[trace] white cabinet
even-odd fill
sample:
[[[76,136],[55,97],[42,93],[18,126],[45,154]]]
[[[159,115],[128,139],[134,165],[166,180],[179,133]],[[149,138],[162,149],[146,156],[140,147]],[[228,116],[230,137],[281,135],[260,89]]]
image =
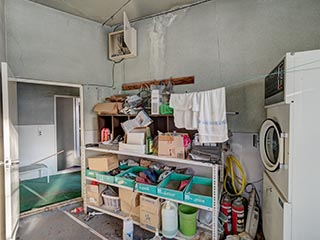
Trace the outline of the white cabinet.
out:
[[[136,29],[132,28],[125,12],[124,13],[123,19],[124,29],[120,31],[109,33],[109,59],[113,61],[120,61],[121,59],[132,58],[137,56],[137,36]]]

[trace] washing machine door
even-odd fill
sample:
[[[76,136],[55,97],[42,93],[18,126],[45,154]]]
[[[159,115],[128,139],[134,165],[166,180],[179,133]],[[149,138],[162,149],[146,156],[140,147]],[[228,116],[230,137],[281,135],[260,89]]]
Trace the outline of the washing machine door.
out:
[[[260,153],[262,161],[266,169],[270,171],[274,171],[278,169],[279,165],[283,163],[284,144],[283,142],[282,133],[280,127],[278,123],[271,119],[266,119],[263,123],[260,129]]]

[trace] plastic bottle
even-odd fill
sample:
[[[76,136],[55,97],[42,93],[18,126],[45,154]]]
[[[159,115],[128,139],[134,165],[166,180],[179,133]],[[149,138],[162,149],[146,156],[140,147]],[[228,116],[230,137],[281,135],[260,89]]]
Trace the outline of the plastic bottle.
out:
[[[177,211],[178,209],[176,204],[169,201],[165,201],[162,207],[161,213],[162,217],[162,233],[164,237],[169,238],[173,238],[176,236],[178,229],[178,213]]]
[[[153,154],[153,140],[151,134],[150,128],[148,127],[147,126],[146,139],[146,154]]]
[[[133,220],[130,218],[125,218],[123,221],[123,240],[133,240]]]
[[[78,207],[74,208],[72,211],[71,209],[71,213],[79,214],[84,212],[84,208],[82,207]]]
[[[101,137],[100,141],[103,142],[105,141],[105,128],[102,128],[101,131]]]

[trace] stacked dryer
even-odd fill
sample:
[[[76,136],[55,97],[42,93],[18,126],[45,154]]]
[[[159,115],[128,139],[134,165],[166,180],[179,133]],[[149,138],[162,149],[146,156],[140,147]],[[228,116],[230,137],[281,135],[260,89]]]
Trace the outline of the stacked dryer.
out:
[[[265,79],[265,105],[267,112],[267,118],[263,123],[260,130],[260,154],[265,167],[263,187],[263,207],[262,211],[263,221],[263,230],[267,240],[283,240],[320,239],[320,230],[317,230],[320,213],[319,202],[320,193],[317,189],[318,175],[320,168],[320,161],[317,150],[320,146],[320,50],[288,53]]]

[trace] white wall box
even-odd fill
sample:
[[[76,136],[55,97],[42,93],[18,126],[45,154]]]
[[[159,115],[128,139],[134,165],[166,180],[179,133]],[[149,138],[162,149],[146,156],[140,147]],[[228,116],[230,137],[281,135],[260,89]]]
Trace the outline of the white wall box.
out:
[[[122,59],[132,58],[137,56],[137,36],[136,29],[132,28],[125,12],[124,13],[123,20],[124,28],[123,30],[115,32],[109,33],[109,59],[113,61],[119,61]]]

